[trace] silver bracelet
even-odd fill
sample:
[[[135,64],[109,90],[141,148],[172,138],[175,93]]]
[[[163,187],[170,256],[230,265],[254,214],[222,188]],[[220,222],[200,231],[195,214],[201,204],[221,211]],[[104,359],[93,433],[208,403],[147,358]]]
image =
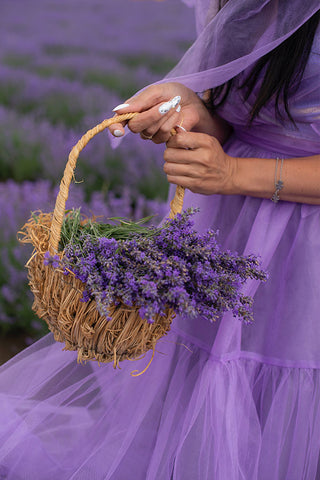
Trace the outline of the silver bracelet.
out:
[[[275,191],[272,196],[271,198],[272,202],[277,203],[280,199],[279,192],[283,189],[284,183],[282,180],[282,171],[284,159],[282,157],[280,167],[279,179],[277,181],[277,176],[278,168],[279,158],[276,158],[275,174],[274,183],[275,187]]]

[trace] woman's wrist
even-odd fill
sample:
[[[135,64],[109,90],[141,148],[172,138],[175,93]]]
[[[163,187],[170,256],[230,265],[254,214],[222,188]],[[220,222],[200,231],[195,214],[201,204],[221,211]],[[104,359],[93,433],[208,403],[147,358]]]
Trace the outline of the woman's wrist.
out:
[[[230,157],[232,177],[229,183],[231,194],[245,195],[273,200],[275,203],[279,200],[317,205],[320,205],[320,155],[297,158],[289,158],[277,160],[276,158],[240,158]],[[228,195],[227,189],[224,193]]]
[[[246,158],[232,157],[228,156],[231,167],[229,167],[230,172],[231,172],[230,185],[231,194],[242,195],[264,198],[271,198],[275,188],[274,180],[275,164],[276,160],[255,158]]]

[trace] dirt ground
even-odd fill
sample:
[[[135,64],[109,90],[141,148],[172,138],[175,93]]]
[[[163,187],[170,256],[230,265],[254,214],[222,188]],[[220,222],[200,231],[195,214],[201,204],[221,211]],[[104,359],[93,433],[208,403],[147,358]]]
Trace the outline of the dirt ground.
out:
[[[26,347],[26,344],[23,337],[15,336],[0,336],[0,365],[4,363],[19,352]]]

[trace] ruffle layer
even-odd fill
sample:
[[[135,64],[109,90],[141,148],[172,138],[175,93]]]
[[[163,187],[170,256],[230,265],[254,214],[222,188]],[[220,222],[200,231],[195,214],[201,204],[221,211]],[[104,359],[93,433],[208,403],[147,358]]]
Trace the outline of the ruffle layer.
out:
[[[50,334],[0,368],[0,478],[11,480],[89,480],[127,480],[131,478],[138,480],[285,480],[311,480],[319,478],[320,470],[317,464],[320,450],[320,373],[317,369],[283,367],[240,356],[231,360],[214,359],[205,351],[191,344],[171,332],[158,346],[158,352],[148,371],[139,377],[131,377],[130,372],[145,365],[147,359],[134,362],[125,362],[121,370],[114,371],[111,365],[98,366],[94,363],[77,366],[74,352],[61,352],[62,344],[55,344]]]

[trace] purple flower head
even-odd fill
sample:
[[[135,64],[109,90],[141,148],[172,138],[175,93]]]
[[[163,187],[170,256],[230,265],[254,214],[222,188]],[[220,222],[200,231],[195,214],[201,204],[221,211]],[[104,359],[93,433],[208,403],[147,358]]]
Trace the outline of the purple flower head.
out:
[[[44,255],[44,262],[43,260],[44,265],[48,266],[52,266],[54,268],[58,268],[60,265],[60,259],[58,255],[51,255],[49,251],[47,251]]]

